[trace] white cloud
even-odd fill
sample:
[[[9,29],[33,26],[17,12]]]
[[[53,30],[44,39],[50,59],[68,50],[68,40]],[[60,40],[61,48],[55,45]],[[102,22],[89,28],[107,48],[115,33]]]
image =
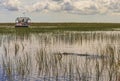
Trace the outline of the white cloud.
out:
[[[2,7],[11,11],[16,11],[20,9],[21,2],[18,0],[3,0],[5,1],[1,1],[1,3]]]
[[[54,1],[42,0],[33,4],[31,5],[33,6],[27,5],[23,8],[26,8],[24,9],[30,12],[39,12],[44,10],[57,11],[61,10],[61,5],[60,5],[56,2]]]
[[[60,11],[61,9],[61,5],[54,1],[55,2],[51,1],[52,2],[48,2],[47,6],[49,7],[46,9],[50,10],[55,11]]]
[[[40,1],[40,2],[35,3],[31,5],[27,5],[27,7],[25,4],[25,8],[24,6],[25,10],[26,10],[30,12],[37,12],[41,11],[45,9],[47,5],[45,4],[47,4],[45,0],[45,3],[44,1]]]
[[[12,11],[18,11],[18,10],[30,12],[39,12],[47,10],[48,11],[54,11],[52,12],[56,11],[54,12],[58,11],[57,12],[61,11],[70,13],[83,14],[109,14],[116,13],[116,14],[120,13],[120,1],[118,0],[39,0],[34,3],[30,5],[31,4],[24,4],[23,6],[24,1],[16,0],[4,0],[0,2],[0,4],[2,4],[4,8],[9,10]],[[29,1],[31,0],[27,0]]]

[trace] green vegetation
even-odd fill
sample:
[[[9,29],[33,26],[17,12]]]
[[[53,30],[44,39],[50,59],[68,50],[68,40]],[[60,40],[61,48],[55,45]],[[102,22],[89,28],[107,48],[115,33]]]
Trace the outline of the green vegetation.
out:
[[[64,31],[110,31],[119,30],[120,26],[120,24],[118,23],[32,23],[30,27],[28,28],[15,28],[14,25],[16,24],[12,23],[0,23],[0,33],[27,33],[31,32],[33,33],[42,32],[57,31],[55,30]]]

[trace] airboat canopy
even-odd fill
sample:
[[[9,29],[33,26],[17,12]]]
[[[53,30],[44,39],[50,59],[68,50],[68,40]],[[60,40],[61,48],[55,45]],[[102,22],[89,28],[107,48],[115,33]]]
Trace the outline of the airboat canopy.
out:
[[[28,27],[30,25],[31,19],[28,17],[17,17],[15,21],[16,24],[15,27]]]

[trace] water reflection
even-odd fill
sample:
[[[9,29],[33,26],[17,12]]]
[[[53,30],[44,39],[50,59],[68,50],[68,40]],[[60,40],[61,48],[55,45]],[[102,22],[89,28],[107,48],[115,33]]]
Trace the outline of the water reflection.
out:
[[[59,32],[28,34],[30,35],[18,35],[14,34],[4,35],[0,35],[0,64],[0,79],[3,81],[119,81],[120,77],[120,54],[119,56],[120,50],[120,32],[114,31],[99,31],[95,31],[93,32]]]

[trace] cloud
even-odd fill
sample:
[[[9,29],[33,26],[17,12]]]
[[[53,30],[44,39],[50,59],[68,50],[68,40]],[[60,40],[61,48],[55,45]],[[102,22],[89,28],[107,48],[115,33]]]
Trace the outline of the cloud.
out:
[[[23,6],[24,1],[16,0],[3,0],[5,1],[1,1],[0,4],[2,4],[4,8],[10,11],[19,11],[34,12],[40,12],[48,10],[46,11],[50,12],[48,11],[57,12],[65,12],[75,14],[87,15],[88,13],[88,15],[91,14],[109,14],[116,13],[116,14],[120,13],[120,1],[118,0],[39,0],[34,3],[30,4],[24,4]]]
[[[25,10],[29,11],[30,12],[38,12],[46,10],[51,11],[60,11],[61,9],[61,5],[57,2],[60,0],[56,1],[58,0],[54,1],[46,0],[42,0],[33,4],[32,5],[32,6],[27,5],[26,7],[25,5]]]
[[[18,0],[2,0],[0,3],[2,7],[3,8],[4,8],[10,11],[16,11],[20,10],[20,6],[21,2]]]
[[[46,9],[47,5],[45,4],[47,4],[45,0],[45,2],[43,1],[39,1],[41,2],[37,2],[31,5],[32,6],[28,5],[26,6],[25,4],[25,8],[24,6],[25,10],[27,10],[29,12],[38,12],[43,10]]]

